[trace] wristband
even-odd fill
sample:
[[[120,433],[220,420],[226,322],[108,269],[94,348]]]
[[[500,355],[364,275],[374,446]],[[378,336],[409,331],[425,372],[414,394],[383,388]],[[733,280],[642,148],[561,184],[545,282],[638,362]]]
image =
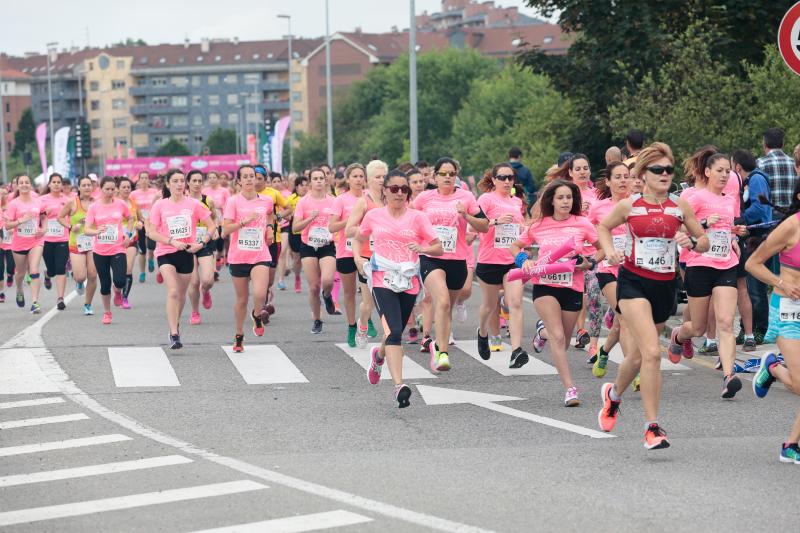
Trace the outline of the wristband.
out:
[[[526,252],[522,251],[520,252],[519,252],[515,258],[515,264],[518,268],[522,268],[523,265],[526,260],[528,260],[528,256]]]
[[[694,250],[696,247],[698,242],[696,238],[692,237],[690,237],[691,245],[692,243],[690,250]]]
[[[707,219],[702,219],[700,223],[702,228],[707,229],[709,227]]]

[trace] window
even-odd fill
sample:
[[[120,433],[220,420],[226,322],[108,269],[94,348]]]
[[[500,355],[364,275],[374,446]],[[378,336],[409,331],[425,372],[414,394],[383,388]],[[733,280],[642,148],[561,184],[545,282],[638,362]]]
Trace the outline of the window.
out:
[[[125,68],[125,61],[120,59],[116,60],[116,69],[120,70],[124,70]]]
[[[191,80],[192,86],[196,87],[200,86],[201,82],[201,77],[198,75],[193,75]]]
[[[168,97],[164,96],[158,96],[152,98],[152,105],[155,106],[166,106],[170,103]]]
[[[123,98],[124,99],[113,99],[112,102],[112,108],[115,109],[126,109],[127,107],[127,100]]]
[[[159,59],[159,63],[162,64],[166,63],[166,59],[162,57],[162,58]]]
[[[226,102],[230,105],[234,105],[238,104],[238,95],[236,94],[228,94],[226,98]]]
[[[8,122],[6,124],[6,132],[10,132],[11,130],[11,124],[12,123]]]
[[[91,100],[90,103],[90,109],[93,110],[99,110],[100,108],[100,101],[98,100]]]
[[[112,80],[112,90],[124,89],[126,85],[125,81],[123,80]]]
[[[123,146],[127,146],[128,144],[128,138],[126,137],[116,137],[115,136],[114,141],[115,146],[119,145]]]
[[[152,139],[152,143],[159,146],[163,144],[164,142],[164,137],[160,136],[153,136]]]
[[[6,102],[6,113],[10,113],[10,103],[8,102]]]
[[[301,74],[297,72],[292,72],[291,77],[291,82],[294,83],[299,83],[301,80]]]
[[[202,143],[204,139],[202,135],[194,135],[193,139],[195,143]]]
[[[119,117],[113,119],[113,128],[122,128],[127,127],[127,117]]]
[[[238,75],[236,74],[227,74],[224,79],[224,83],[229,84],[237,84],[238,82]]]
[[[102,147],[102,139],[97,137],[93,137],[92,140],[92,148],[98,149]]]
[[[237,113],[229,113],[228,116],[227,120],[228,124],[238,124],[239,118],[239,114]]]
[[[201,106],[202,104],[202,96],[200,95],[193,95],[192,98],[192,105],[195,106]]]
[[[101,123],[100,119],[92,119],[90,125],[92,129],[98,129],[101,127]]]
[[[302,111],[293,111],[292,114],[292,119],[295,121],[302,121],[303,119],[303,115]]]
[[[159,77],[157,78],[152,78],[151,81],[151,85],[154,86],[166,86],[167,84],[167,78],[163,77]]]
[[[173,76],[170,81],[173,86],[178,87],[185,87],[189,84],[189,79],[185,76]]]
[[[267,73],[265,78],[267,82],[273,83],[277,83],[284,82],[285,80],[280,73],[272,72],[268,72],[270,73]]]
[[[217,113],[213,113],[209,115],[209,125],[219,125],[221,120],[220,116],[221,115]]]
[[[188,144],[188,136],[184,135],[174,136],[175,139],[184,144]]]
[[[182,116],[176,116],[172,117],[172,126],[177,127],[184,127],[188,126],[188,116],[184,115],[180,115]]]
[[[204,118],[200,115],[193,115],[193,117],[192,124],[195,126],[202,126],[202,122],[203,122],[202,118]]]
[[[237,54],[234,56],[234,60],[236,61],[239,61],[241,58],[241,54]]]
[[[188,105],[188,100],[187,96],[179,95],[181,96],[173,96],[171,99],[171,105],[177,107],[184,107]]]
[[[219,79],[218,75],[208,75],[207,80],[208,85],[214,85],[218,84]]]
[[[543,43],[546,44],[551,44],[553,41],[553,37],[551,36],[546,36],[545,38],[544,36]]]
[[[217,62],[221,61],[221,56],[217,55],[218,56],[215,56],[214,60]]]
[[[219,95],[214,94],[212,95],[208,95],[208,105],[215,105],[213,106],[219,105],[220,101],[220,99]]]
[[[243,76],[244,83],[247,84],[251,84],[258,83],[261,79],[260,73],[245,73]]]
[[[296,102],[300,102],[302,99],[302,93],[298,91],[293,91],[292,94],[292,101]]]
[[[99,82],[97,81],[91,81],[89,85],[90,85],[90,91],[98,91],[99,89]]]

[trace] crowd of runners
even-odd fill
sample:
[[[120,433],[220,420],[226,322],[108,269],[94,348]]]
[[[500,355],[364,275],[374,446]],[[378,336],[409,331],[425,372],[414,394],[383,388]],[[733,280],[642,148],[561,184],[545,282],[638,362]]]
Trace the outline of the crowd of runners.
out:
[[[202,311],[212,308],[214,286],[226,265],[234,288],[233,352],[245,351],[245,322],[259,338],[276,310],[276,293],[291,287],[299,294],[306,287],[313,335],[346,319],[342,333],[350,347],[365,349],[378,332],[372,318],[381,324],[382,341],[370,350],[369,383],[377,384],[386,363],[399,407],[408,407],[412,391],[402,380],[404,345],[418,344],[434,372],[447,372],[459,363],[451,358],[452,321],[467,322],[467,304],[477,280],[480,305],[475,334],[479,356],[486,360],[503,348],[503,335],[511,342],[510,369],[528,364],[523,293],[530,282],[536,319],[532,348],[537,354],[548,348],[565,391],[564,406],[573,407],[582,403],[568,355],[570,344],[586,349],[593,376],[605,378],[610,353],[618,343],[624,356],[614,381],[602,384],[598,422],[603,431],[613,431],[624,393],[630,388],[642,394],[645,448],[662,449],[670,445],[660,420],[662,333],[684,292],[688,301],[679,324],[672,328],[666,356],[674,363],[694,357],[693,337],[706,337],[701,353],[718,356],[722,399],[733,399],[743,386],[736,374],[736,345],[748,353],[764,342],[777,342],[780,353],[765,352],[752,384],[756,397],[763,398],[775,380],[800,395],[800,149],[785,155],[783,132],[775,127],[765,132],[763,158],[742,149],[726,155],[707,145],[682,162],[684,181],[675,186],[676,161],[669,146],[658,141],[646,146],[642,132],[630,131],[624,147],[611,147],[594,181],[588,156],[565,152],[548,171],[538,191],[517,147],[477,181],[462,179],[459,161],[445,156],[433,163],[407,163],[392,169],[380,159],[333,168],[324,164],[287,177],[259,165],[244,165],[232,173],[171,170],[157,177],[144,172],[128,177],[81,177],[72,184],[56,173],[38,191],[28,175],[17,176],[1,194],[2,257],[0,272],[19,307],[40,314],[41,285],[56,292],[56,307],[64,312],[68,275],[82,299],[82,313],[91,316],[99,280],[103,324],[112,324],[114,308],[136,308],[134,287],[153,274],[165,288],[169,348],[181,349],[181,319],[188,298],[191,325],[202,323]],[[781,449],[780,460],[800,463],[800,413]],[[327,326],[322,316],[342,315]]]

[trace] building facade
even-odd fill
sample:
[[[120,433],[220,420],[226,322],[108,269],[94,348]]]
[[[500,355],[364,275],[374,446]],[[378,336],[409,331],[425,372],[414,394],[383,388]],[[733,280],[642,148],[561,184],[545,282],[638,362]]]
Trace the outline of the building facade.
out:
[[[24,111],[31,106],[31,95],[29,77],[20,71],[0,68],[0,94],[2,98],[2,110],[0,114],[2,118],[2,135],[0,141],[5,143],[8,155],[12,152],[15,146],[15,137],[21,117]]]

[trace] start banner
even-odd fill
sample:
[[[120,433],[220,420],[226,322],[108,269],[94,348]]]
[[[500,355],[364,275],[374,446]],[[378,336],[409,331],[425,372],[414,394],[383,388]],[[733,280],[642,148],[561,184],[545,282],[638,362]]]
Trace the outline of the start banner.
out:
[[[188,156],[153,157],[142,157],[127,159],[109,159],[105,161],[105,174],[111,176],[122,176],[135,177],[139,172],[146,171],[156,174],[163,173],[170,168],[178,168],[186,172],[196,168],[205,173],[211,171],[234,171],[241,165],[250,164],[250,156],[246,154],[232,154],[228,155]]]

